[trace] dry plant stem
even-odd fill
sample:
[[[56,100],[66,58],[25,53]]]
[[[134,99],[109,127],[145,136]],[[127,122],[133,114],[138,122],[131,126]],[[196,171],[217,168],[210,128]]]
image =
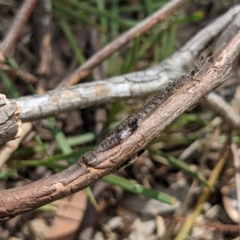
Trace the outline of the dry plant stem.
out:
[[[170,82],[173,81],[182,74],[186,73],[186,68],[192,70],[191,64],[192,65],[194,60],[212,39],[217,36],[222,29],[230,22],[234,15],[240,12],[240,5],[237,5],[221,16],[198,33],[190,40],[177,52],[154,68],[139,72],[135,72],[121,76],[117,76],[106,80],[90,83],[80,84],[72,87],[55,90],[47,92],[44,94],[23,97],[16,99],[22,106],[23,110],[20,116],[22,121],[30,121],[57,115],[63,112],[71,111],[80,108],[85,108],[94,104],[98,104],[133,97],[141,96],[157,92]]]
[[[206,60],[201,69],[194,75],[193,80],[186,84],[180,89],[173,94],[154,111],[142,124],[136,131],[120,144],[113,148],[103,152],[100,152],[97,156],[99,162],[104,162],[104,165],[109,167],[99,169],[83,164],[79,165],[75,165],[62,172],[22,187],[6,190],[0,192],[1,197],[0,202],[0,219],[5,220],[24,212],[28,211],[66,196],[85,188],[104,176],[114,171],[121,165],[151,142],[154,138],[158,137],[163,130],[167,126],[178,117],[186,110],[199,101],[205,95],[223,83],[231,67],[233,61],[239,53],[240,45],[240,33],[239,31],[217,57]]]
[[[34,83],[37,82],[37,77],[36,77],[28,72],[25,71],[20,69],[14,69],[5,64],[0,64],[0,70],[4,70],[4,71],[8,72],[13,75],[18,76],[24,79],[28,82]]]
[[[210,109],[215,113],[220,116],[224,121],[231,129],[235,129],[239,131],[240,133],[240,117],[234,109],[232,109],[224,99],[218,95],[214,93],[211,93],[201,100],[201,103]]]
[[[181,207],[182,208],[177,209],[177,211],[173,214],[177,217],[182,217],[187,216],[187,214],[189,210],[190,205],[195,194],[195,190],[198,185],[198,181],[196,180],[195,179],[192,183],[187,195]],[[218,135],[219,137],[220,132],[218,128],[208,137],[208,138],[206,142],[207,149],[205,147],[200,160],[200,165],[198,169],[198,171],[201,171],[203,169],[202,167],[204,160],[205,162],[205,157],[209,152],[210,148],[211,148],[214,141],[212,140],[215,139]],[[167,228],[168,229],[163,239],[161,240],[167,240],[171,238],[174,234],[177,223],[175,222],[170,222]],[[207,144],[208,142],[209,144],[208,146]]]
[[[195,221],[194,226],[200,226],[206,228],[207,231],[210,228],[212,228],[222,232],[228,232],[226,233],[233,232],[239,232],[238,226],[237,226],[233,224],[223,224],[219,223],[201,222],[196,222]],[[179,223],[185,223],[187,221],[186,218],[180,217],[179,216],[161,215],[166,219],[170,219],[172,220],[170,221],[175,223],[175,225]],[[172,238],[167,238],[167,240],[171,239]],[[166,239],[162,239],[160,240],[164,240]],[[239,238],[235,239],[236,240]]]
[[[214,93],[210,93],[204,98],[201,101],[204,105],[211,109],[215,114],[219,115],[230,128],[238,130],[240,133],[240,117],[238,113],[232,109],[226,101],[220,96]],[[239,31],[240,27],[240,14],[239,14],[235,16],[235,18],[221,34],[217,40],[216,44],[215,44],[213,52],[213,56],[218,54],[227,44],[235,34]]]
[[[237,200],[238,204],[237,203],[238,209],[238,218],[239,234],[240,232],[240,222],[239,224],[240,216],[240,151],[237,146],[236,144],[232,143],[231,146],[231,151],[233,155],[233,159],[235,171],[235,180],[237,196]]]
[[[36,29],[34,31],[37,37],[36,42],[38,53],[40,59],[37,70],[38,76],[38,80],[36,89],[36,93],[40,94],[45,92],[46,86],[46,79],[53,75],[51,74],[54,72],[53,55],[52,42],[51,44],[52,38],[51,28],[52,12],[52,5],[51,0],[40,0],[36,6],[37,11],[35,13],[33,17],[34,24]]]
[[[214,55],[217,55],[226,45],[231,39],[233,35],[234,36],[237,33],[240,28],[240,14],[237,14],[234,18],[232,22],[228,25],[220,35],[215,44],[213,52],[214,52]]]
[[[196,181],[195,179],[192,183],[184,202],[183,203],[181,207],[174,213],[175,217],[182,217],[186,216],[186,219],[189,211],[189,207],[195,194],[195,190],[198,185],[197,179]],[[211,148],[214,141],[213,141],[220,133],[219,128],[217,128],[208,138],[205,145],[207,146],[207,150],[205,147],[204,150],[204,151],[200,160],[200,163],[199,170],[197,171],[201,171],[204,160],[205,162],[205,157],[209,152],[210,148]],[[168,230],[166,234],[162,240],[167,240],[173,237],[174,233],[176,232],[175,229],[175,228],[177,224],[176,222],[170,222],[167,228]],[[209,142],[209,146],[208,144]]]
[[[22,130],[21,137],[17,138],[17,139],[10,141],[9,141],[1,148],[0,146],[0,170],[1,168],[9,158],[15,150],[17,150],[23,138],[30,132],[32,128],[32,124],[30,123],[23,123],[22,126]]]
[[[4,39],[0,46],[0,54],[1,54],[5,57],[10,57],[14,54],[14,50],[22,35],[23,34],[25,25],[29,18],[37,2],[37,0],[25,0],[20,10],[17,15],[11,28],[7,35]]]
[[[134,39],[151,28],[155,25],[162,21],[166,19],[172,14],[182,7],[189,1],[187,0],[173,0],[168,3],[163,7],[133,28],[124,33],[119,37],[89,59],[86,63],[81,66],[74,72],[69,76],[62,81],[58,87],[63,86],[70,86],[75,84],[81,79],[88,75],[95,67],[111,56],[121,48]]]
[[[197,181],[198,180],[194,180],[191,185],[188,192],[186,197],[183,203],[180,208],[177,209],[172,217],[173,218],[181,218],[185,216],[188,211],[191,202],[194,197],[195,193],[195,190],[198,184]],[[167,226],[167,230],[165,234],[164,235],[161,240],[167,240],[171,239],[175,232],[175,228],[177,224],[178,223],[174,221],[170,221]]]
[[[201,213],[204,204],[208,198],[211,192],[210,188],[204,187],[201,194],[198,199],[192,212],[188,215],[186,220],[182,227],[174,239],[175,240],[181,240],[185,239],[192,228],[193,225],[197,217]],[[226,142],[224,147],[221,152],[220,156],[217,163],[212,170],[209,176],[208,181],[209,184],[212,190],[213,190],[216,183],[226,163],[229,151],[229,142]]]
[[[38,42],[40,57],[40,62],[37,70],[38,74],[45,75],[47,76],[50,72],[51,65],[52,59],[52,50],[51,41],[52,37],[51,30],[51,26],[52,14],[51,16],[52,10],[51,1],[49,0],[43,0],[37,5],[40,9],[40,12],[36,19],[38,21],[37,23],[38,29],[42,34],[40,35],[39,44]]]
[[[21,111],[21,107],[18,102],[14,101],[10,102],[9,101],[4,94],[0,94],[0,146],[1,146],[8,141],[11,140],[18,138],[21,135],[22,129],[21,121],[19,119],[19,114]]]
[[[88,181],[86,173],[88,173],[88,169],[81,169],[75,165],[62,172],[40,180],[19,188],[15,188],[7,190],[0,192],[5,196],[1,197],[0,204],[0,221],[6,220],[19,214],[33,209],[58,199],[63,198],[79,190],[78,184],[75,184],[77,179],[81,180]],[[83,176],[83,178],[79,177]]]

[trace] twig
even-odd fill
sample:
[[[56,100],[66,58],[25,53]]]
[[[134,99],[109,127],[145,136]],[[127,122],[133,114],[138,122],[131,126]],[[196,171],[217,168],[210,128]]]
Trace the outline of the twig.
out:
[[[0,70],[3,70],[11,74],[19,77],[22,78],[28,82],[32,83],[36,83],[37,81],[37,77],[36,77],[28,72],[25,71],[21,69],[16,69],[12,68],[5,64],[0,64]]]
[[[238,220],[239,234],[240,232],[240,222],[239,224],[240,216],[240,151],[236,144],[232,143],[231,146],[231,151],[233,156],[233,160],[235,172],[235,181],[237,197],[237,210],[235,209],[237,212]]]
[[[231,129],[235,129],[239,131],[240,133],[240,117],[238,113],[228,105],[228,104],[223,98],[218,95],[214,93],[211,93],[201,100],[201,103],[206,106],[210,109],[216,114],[220,116],[224,121]]]
[[[20,137],[22,130],[22,124],[20,120],[19,119],[19,114],[21,111],[21,107],[18,102],[14,101],[10,102],[6,97],[5,95],[1,94],[0,95],[0,143],[0,147],[6,142],[17,138]]]
[[[15,150],[17,150],[24,137],[27,135],[32,128],[32,124],[30,123],[25,123],[23,124],[22,125],[22,130],[21,137],[18,137],[17,139],[10,141],[9,141],[1,148],[0,149],[0,170],[4,164],[9,158]]]
[[[26,23],[31,15],[32,12],[38,0],[25,0],[21,8],[16,16],[14,21],[7,35],[4,39],[0,46],[0,62],[5,62],[7,58],[11,57],[13,54],[17,44],[22,36],[24,32]],[[10,157],[13,151],[18,148],[19,145],[25,134],[29,132],[31,128],[31,123],[26,123],[28,124],[21,125],[21,133],[23,128],[23,135],[19,134],[15,140],[7,142],[6,144],[1,147],[0,152],[1,159],[0,164],[0,168],[4,164],[6,160]],[[2,68],[6,71],[13,72],[11,73],[16,74],[21,77],[21,76],[29,81],[36,82],[36,77],[20,69],[11,69],[6,65],[2,64]],[[20,120],[17,121],[21,124]],[[6,131],[7,132],[10,130]]]
[[[220,96],[214,93],[210,93],[204,98],[201,101],[204,105],[211,109],[215,114],[219,115],[230,128],[238,130],[240,133],[240,117],[238,113],[233,109],[232,109],[226,101]],[[228,43],[240,28],[240,14],[239,14],[235,16],[235,18],[221,34],[217,40],[214,47],[212,55],[217,55]]]
[[[124,141],[116,147],[100,153],[96,156],[101,160],[109,167],[103,169],[91,167],[84,164],[78,165],[74,165],[68,169],[57,174],[22,187],[1,191],[0,208],[0,219],[5,220],[24,212],[29,211],[40,206],[71,194],[84,188],[90,185],[94,182],[113,171],[151,142],[155,138],[159,136],[163,129],[178,117],[186,110],[196,103],[205,95],[223,83],[231,67],[232,63],[240,51],[240,30],[232,39],[226,47],[216,57],[207,59],[201,69],[194,76],[192,80],[173,94],[154,111],[142,124],[137,130]]]
[[[188,0],[173,0],[168,3],[162,8],[137,25],[133,28],[124,33],[101,50],[92,57],[85,63],[76,70],[69,76],[62,80],[62,81],[58,87],[63,86],[70,86],[76,84],[80,80],[86,76],[98,65],[108,58],[117,51],[124,46],[130,41],[131,41],[157,24],[163,21],[168,18],[171,14],[175,12],[186,4]]]
[[[206,228],[206,229],[211,228],[215,229],[222,232],[239,232],[238,226],[234,224],[226,224],[218,223],[212,222],[214,223],[206,222],[194,222],[194,226],[200,226]],[[172,223],[172,221],[173,221],[177,223],[185,223],[187,221],[186,218],[181,217],[177,216],[166,215],[162,215],[163,218],[166,219],[170,219]]]
[[[10,57],[13,55],[15,48],[21,37],[24,31],[24,29],[25,25],[29,18],[34,8],[37,1],[38,0],[25,0],[24,5],[23,3],[22,7],[15,18],[14,22],[7,35],[4,39],[0,46],[0,55],[3,55],[3,57]]]

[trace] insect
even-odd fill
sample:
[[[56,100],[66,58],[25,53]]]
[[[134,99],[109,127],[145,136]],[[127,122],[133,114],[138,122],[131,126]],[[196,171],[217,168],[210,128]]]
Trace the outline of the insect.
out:
[[[146,103],[142,107],[127,118],[111,132],[107,135],[103,141],[92,151],[85,153],[79,163],[83,161],[89,165],[96,166],[102,162],[97,162],[97,157],[96,157],[99,152],[103,152],[112,148],[120,144],[137,130],[143,121],[145,121],[147,118],[154,110],[159,105],[164,101],[174,92],[192,79],[192,73],[191,76],[183,76],[177,81],[171,82],[167,87],[163,89],[156,95]]]

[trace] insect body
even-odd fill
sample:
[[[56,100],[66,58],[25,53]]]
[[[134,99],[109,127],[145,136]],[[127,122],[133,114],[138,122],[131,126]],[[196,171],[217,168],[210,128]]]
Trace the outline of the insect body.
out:
[[[88,152],[82,156],[82,160],[86,163],[95,166],[101,164],[97,160],[96,156],[98,152],[103,152],[112,148],[118,145],[135,132],[141,124],[154,110],[159,105],[165,100],[176,90],[191,79],[192,77],[182,76],[179,80],[171,83],[165,88],[160,91],[156,96],[151,99],[146,103],[138,110],[127,118],[111,132],[107,135],[105,139],[96,147],[95,147],[93,151]]]

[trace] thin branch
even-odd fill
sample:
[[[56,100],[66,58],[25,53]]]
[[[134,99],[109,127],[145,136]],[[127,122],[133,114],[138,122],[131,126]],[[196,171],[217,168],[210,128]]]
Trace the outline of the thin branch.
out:
[[[96,157],[98,158],[99,162],[103,162],[106,168],[93,167],[85,164],[75,165],[62,172],[40,180],[22,187],[1,191],[0,208],[0,219],[5,220],[24,212],[29,211],[40,206],[71,194],[85,188],[104,176],[115,170],[126,161],[149,144],[154,138],[158,137],[163,130],[167,126],[184,112],[200,100],[205,95],[223,83],[231,67],[232,63],[240,51],[240,30],[219,54],[213,58],[208,58],[200,70],[193,76],[191,81],[184,85],[170,96],[167,100],[157,107],[145,121],[139,126],[135,132],[118,145],[111,149],[98,153]]]
[[[36,83],[37,81],[37,77],[36,77],[28,72],[25,71],[21,69],[16,69],[12,68],[5,64],[0,64],[0,70],[3,70],[11,74],[19,77],[22,78],[28,82],[32,83]]]
[[[239,131],[240,133],[240,117],[238,113],[232,108],[229,105],[222,97],[214,93],[211,93],[201,100],[201,103],[211,110],[216,114],[220,116],[224,121],[224,123],[228,125],[231,129],[235,129]]]
[[[1,148],[0,146],[0,170],[2,167],[8,159],[9,159],[13,152],[15,152],[18,148],[24,137],[30,132],[32,128],[32,124],[30,123],[26,123],[22,124],[22,131],[21,136],[11,141],[6,142]]]
[[[233,160],[235,172],[235,181],[236,189],[235,189],[237,196],[237,209],[234,207],[233,206],[234,212],[235,214],[236,212],[236,219],[233,219],[233,215],[231,219],[234,221],[239,222],[240,218],[240,171],[239,173],[240,165],[240,151],[236,144],[234,143],[232,143],[231,146],[231,151],[233,156]],[[239,233],[240,231],[240,226],[238,223]]]
[[[5,95],[1,94],[0,95],[0,127],[1,125],[0,132],[0,147],[2,147],[2,145],[8,141],[15,139],[21,136],[22,129],[22,125],[20,120],[19,119],[19,114],[21,111],[21,107],[19,103],[15,101],[10,102],[6,97]]]
[[[76,70],[69,76],[68,76],[61,82],[59,86],[70,86],[76,84],[80,80],[85,77],[98,65],[107,59],[124,46],[129,42],[138,37],[143,33],[150,29],[157,24],[163,21],[186,4],[189,0],[173,0],[168,3],[162,8],[144,20],[133,28],[122,34],[122,35],[102,49]]]
[[[211,93],[201,100],[201,103],[208,107],[210,109],[216,114],[220,116],[224,121],[231,129],[235,129],[239,131],[240,133],[240,117],[238,113],[232,108],[229,105],[222,97],[214,93]],[[240,27],[240,14],[236,15],[233,21],[229,24],[227,28],[226,27],[217,40],[214,47],[212,55],[214,56],[218,54],[228,43],[235,34],[239,31]]]
[[[24,31],[25,25],[29,18],[37,2],[37,0],[25,0],[13,23],[13,24],[3,42],[1,43],[0,48],[0,55],[3,55],[3,57],[10,57],[13,55],[15,48],[21,37]]]

